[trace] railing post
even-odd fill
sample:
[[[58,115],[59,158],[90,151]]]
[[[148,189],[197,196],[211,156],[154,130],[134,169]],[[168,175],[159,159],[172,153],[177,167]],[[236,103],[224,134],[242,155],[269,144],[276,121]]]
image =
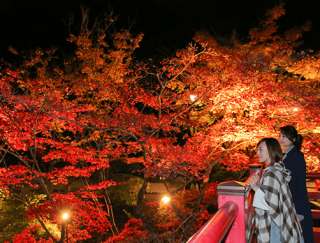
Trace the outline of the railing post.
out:
[[[243,243],[252,242],[253,232],[254,227],[253,222],[253,213],[254,211],[252,205],[253,193],[248,184],[251,179],[250,177],[254,175],[262,169],[261,164],[250,164],[250,175],[246,182],[230,181],[226,181],[219,184],[217,188],[218,198],[218,205],[219,209],[215,215],[186,242],[189,243],[215,243],[219,242],[232,243]]]
[[[250,240],[250,234],[251,230],[247,230],[252,224],[251,202],[252,198],[250,194],[250,191],[246,184],[241,182],[235,181],[227,181],[219,184],[217,188],[218,196],[218,208],[222,207],[226,202],[234,202],[238,207],[238,213],[236,218],[226,238],[225,243],[245,243]]]

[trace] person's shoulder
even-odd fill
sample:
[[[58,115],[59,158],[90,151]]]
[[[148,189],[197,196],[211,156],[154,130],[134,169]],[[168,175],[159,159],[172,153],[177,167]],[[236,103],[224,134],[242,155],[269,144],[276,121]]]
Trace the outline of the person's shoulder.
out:
[[[286,168],[283,163],[276,163],[273,165],[268,167],[265,171],[264,176],[267,177],[278,178],[278,180],[281,180],[281,178],[287,175],[289,175],[291,174],[290,170],[286,169]]]
[[[299,159],[304,159],[304,155],[302,151],[297,148],[295,148],[295,157],[297,157]]]
[[[264,171],[263,175],[265,176],[263,177],[269,177],[267,176],[275,177],[276,171],[276,170],[275,166],[271,166],[267,167]]]
[[[288,155],[286,156],[290,158],[291,157],[302,159],[304,158],[304,154],[296,147],[295,147],[290,151],[289,151]]]

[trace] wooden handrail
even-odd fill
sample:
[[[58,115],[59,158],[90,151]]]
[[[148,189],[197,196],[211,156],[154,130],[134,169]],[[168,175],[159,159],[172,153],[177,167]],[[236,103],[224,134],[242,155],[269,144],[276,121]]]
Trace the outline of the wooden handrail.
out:
[[[187,243],[202,243],[221,242],[224,238],[230,229],[237,215],[238,211],[238,207],[235,203],[231,202],[226,202],[216,213],[206,224],[187,241]]]

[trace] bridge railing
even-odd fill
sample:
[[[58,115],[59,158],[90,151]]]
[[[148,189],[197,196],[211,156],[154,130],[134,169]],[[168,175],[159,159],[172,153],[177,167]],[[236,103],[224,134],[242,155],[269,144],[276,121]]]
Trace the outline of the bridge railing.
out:
[[[225,237],[228,232],[233,224],[238,212],[238,206],[232,202],[228,202],[223,205],[207,223],[195,234],[186,242],[191,243],[201,242],[205,243],[214,242],[221,242]]]
[[[217,188],[218,198],[218,211],[205,225],[188,240],[188,243],[212,243],[221,242],[224,240],[225,243],[235,243],[233,242],[242,243],[251,242],[253,234],[253,209],[252,207],[253,193],[247,182],[254,173],[258,170],[260,170],[260,165],[255,164],[250,166],[250,176],[246,182],[230,181],[226,181],[219,184]]]
[[[253,222],[253,216],[254,210],[252,206],[253,192],[250,188],[248,182],[253,174],[261,169],[260,164],[250,165],[250,175],[246,182],[230,181],[226,181],[219,184],[217,188],[218,198],[218,211],[204,226],[189,239],[187,243],[214,243],[218,242],[233,243],[235,242],[240,243],[252,242],[253,238],[254,225]],[[308,189],[309,199],[312,204],[318,204],[320,208],[320,203],[317,201],[320,200],[320,173],[311,173],[307,175],[308,180]],[[313,227],[315,241],[320,243],[320,227]],[[314,220],[320,220],[320,209],[313,209],[312,210],[312,216]],[[317,185],[311,180],[319,180],[319,185]]]

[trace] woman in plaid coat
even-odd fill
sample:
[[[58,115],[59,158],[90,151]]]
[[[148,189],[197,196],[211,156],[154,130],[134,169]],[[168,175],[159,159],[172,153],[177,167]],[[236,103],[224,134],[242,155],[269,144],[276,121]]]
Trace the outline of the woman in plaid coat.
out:
[[[255,222],[257,230],[257,235],[258,243],[300,243],[304,242],[301,227],[297,216],[288,184],[291,178],[290,173],[281,162],[282,154],[281,148],[277,140],[273,138],[263,138],[258,144],[258,153],[259,161],[265,164],[266,168],[264,169],[260,181],[257,175],[255,176],[250,184],[255,191],[253,206],[255,207]]]

